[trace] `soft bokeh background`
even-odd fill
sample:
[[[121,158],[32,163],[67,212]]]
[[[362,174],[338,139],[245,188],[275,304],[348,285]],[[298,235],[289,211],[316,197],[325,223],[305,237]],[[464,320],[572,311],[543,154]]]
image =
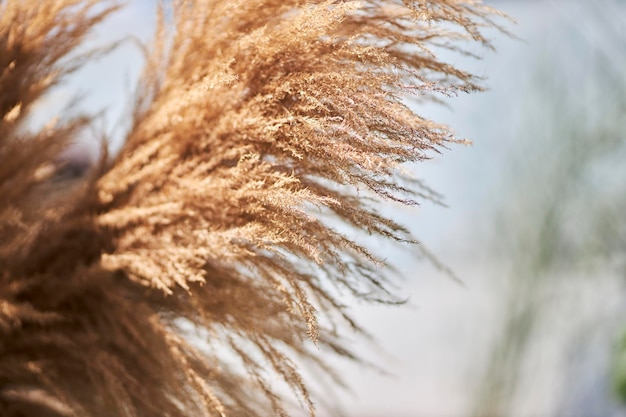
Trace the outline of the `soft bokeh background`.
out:
[[[352,389],[321,391],[330,400],[336,397],[349,417],[484,417],[509,416],[532,417],[601,417],[626,416],[618,387],[626,387],[626,349],[620,350],[626,327],[626,33],[626,2],[617,0],[568,0],[556,1],[502,0],[491,2],[518,22],[505,25],[519,40],[492,32],[497,51],[476,50],[484,59],[478,61],[452,54],[448,61],[487,77],[488,92],[448,100],[450,107],[432,106],[416,108],[419,113],[451,125],[460,136],[473,140],[473,147],[455,146],[433,160],[412,168],[418,177],[445,196],[447,208],[425,203],[416,211],[390,207],[388,213],[410,225],[424,245],[460,278],[462,285],[432,265],[414,250],[373,242],[387,252],[387,259],[401,268],[398,293],[410,299],[406,307],[353,305],[353,312],[378,340],[379,348],[367,348],[356,342],[356,349],[390,372],[391,376],[341,361],[335,364]],[[77,110],[102,111],[101,126],[114,139],[110,146],[114,152],[125,129],[124,108],[142,64],[135,45],[127,40],[118,50],[76,74],[72,81],[42,102],[35,123],[41,123],[70,102],[76,89],[86,93]],[[153,23],[154,2],[136,0],[101,29],[98,35],[114,41],[130,34],[148,40]],[[84,144],[81,153],[93,150]]]

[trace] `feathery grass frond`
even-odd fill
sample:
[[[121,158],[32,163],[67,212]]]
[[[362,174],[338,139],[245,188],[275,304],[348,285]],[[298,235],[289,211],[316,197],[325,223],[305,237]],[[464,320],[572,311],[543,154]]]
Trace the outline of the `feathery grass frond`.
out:
[[[415,241],[403,226],[377,212],[381,199],[410,204],[433,193],[404,177],[401,164],[423,160],[455,139],[446,127],[417,116],[402,100],[407,93],[425,97],[436,93],[479,90],[474,76],[439,60],[429,47],[457,48],[463,38],[489,44],[480,32],[497,12],[472,0],[388,1],[178,0],[161,8],[154,43],[148,50],[130,131],[121,151],[101,174],[94,174],[59,204],[32,212],[43,166],[50,163],[84,121],[70,121],[27,138],[18,128],[31,104],[72,68],[74,61],[60,65],[93,26],[115,8],[81,0],[34,1],[0,1],[0,156],[0,192],[9,197],[1,202],[0,289],[0,410],[17,417],[22,403],[32,407],[40,391],[62,406],[49,408],[68,415],[103,416],[250,416],[267,414],[288,415],[284,401],[270,381],[278,374],[314,416],[315,405],[293,359],[319,361],[315,343],[351,358],[338,333],[319,324],[319,313],[359,329],[335,295],[344,290],[362,298],[379,299],[386,297],[384,261],[333,225],[342,222],[352,228],[399,241]],[[226,367],[233,354],[240,364]]]

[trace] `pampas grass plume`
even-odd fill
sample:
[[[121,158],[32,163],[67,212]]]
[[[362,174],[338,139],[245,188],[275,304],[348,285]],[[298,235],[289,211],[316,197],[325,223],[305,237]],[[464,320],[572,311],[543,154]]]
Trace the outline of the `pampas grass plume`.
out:
[[[160,7],[153,44],[145,46],[146,64],[137,91],[124,148],[110,160],[104,158],[90,173],[59,188],[60,157],[76,136],[93,122],[92,117],[63,117],[34,132],[28,129],[28,116],[37,100],[100,51],[78,52],[93,28],[120,8],[119,3],[103,0],[0,0],[0,416],[230,416],[287,415],[289,407],[270,381],[278,374],[313,416],[314,402],[295,362],[308,360],[329,373],[319,349],[354,358],[343,344],[340,331],[347,326],[359,329],[337,296],[343,293],[378,300],[385,298],[385,269],[379,256],[332,225],[337,223],[397,241],[415,241],[403,226],[377,212],[381,199],[414,205],[421,194],[419,184],[402,175],[401,165],[423,159],[455,140],[447,128],[416,115],[401,99],[409,92],[425,99],[440,91],[450,93],[480,89],[472,75],[440,61],[429,47],[456,48],[465,38],[488,45],[481,31],[497,12],[473,0],[384,1],[222,0],[176,0]],[[235,356],[239,365],[228,365]]]

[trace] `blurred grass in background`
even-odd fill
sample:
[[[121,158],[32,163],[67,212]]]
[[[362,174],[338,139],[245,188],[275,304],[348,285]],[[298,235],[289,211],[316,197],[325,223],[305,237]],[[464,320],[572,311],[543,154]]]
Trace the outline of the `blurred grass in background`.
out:
[[[626,8],[624,2],[608,1],[534,2],[532,13],[540,14],[550,8],[555,22],[542,43],[532,40],[542,48],[538,60],[525,68],[532,74],[521,102],[509,104],[519,108],[520,117],[515,129],[512,152],[507,156],[509,166],[502,182],[500,206],[493,209],[497,222],[492,239],[494,256],[505,261],[507,272],[492,288],[499,290],[495,300],[501,312],[495,327],[493,343],[487,348],[481,361],[482,375],[475,395],[472,415],[479,417],[512,416],[626,416],[622,403],[626,400],[623,390],[626,378],[614,356],[624,354],[612,348],[626,327],[626,155]]]

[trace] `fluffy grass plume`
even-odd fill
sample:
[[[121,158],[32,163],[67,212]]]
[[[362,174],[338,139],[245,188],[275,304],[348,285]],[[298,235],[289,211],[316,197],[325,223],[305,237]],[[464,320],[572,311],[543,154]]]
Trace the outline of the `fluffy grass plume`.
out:
[[[83,179],[57,189],[61,153],[92,119],[63,117],[32,133],[26,120],[34,103],[93,55],[76,51],[94,26],[118,9],[119,3],[101,0],[0,0],[0,416],[231,416],[288,415],[286,404],[272,382],[278,374],[314,416],[314,402],[293,360],[308,361],[329,373],[320,351],[353,356],[342,344],[340,330],[355,325],[337,296],[347,292],[366,299],[385,299],[385,269],[376,254],[338,229],[357,230],[399,241],[414,241],[403,226],[377,213],[381,199],[413,205],[425,191],[401,173],[402,163],[422,160],[454,139],[447,128],[418,116],[400,100],[409,92],[424,100],[437,94],[479,89],[473,76],[439,60],[429,47],[457,49],[468,39],[489,45],[481,32],[496,12],[473,0],[383,1],[211,0],[176,0],[161,7],[154,42],[145,48],[146,65],[137,90],[131,125],[122,150],[110,161],[104,160]]]

